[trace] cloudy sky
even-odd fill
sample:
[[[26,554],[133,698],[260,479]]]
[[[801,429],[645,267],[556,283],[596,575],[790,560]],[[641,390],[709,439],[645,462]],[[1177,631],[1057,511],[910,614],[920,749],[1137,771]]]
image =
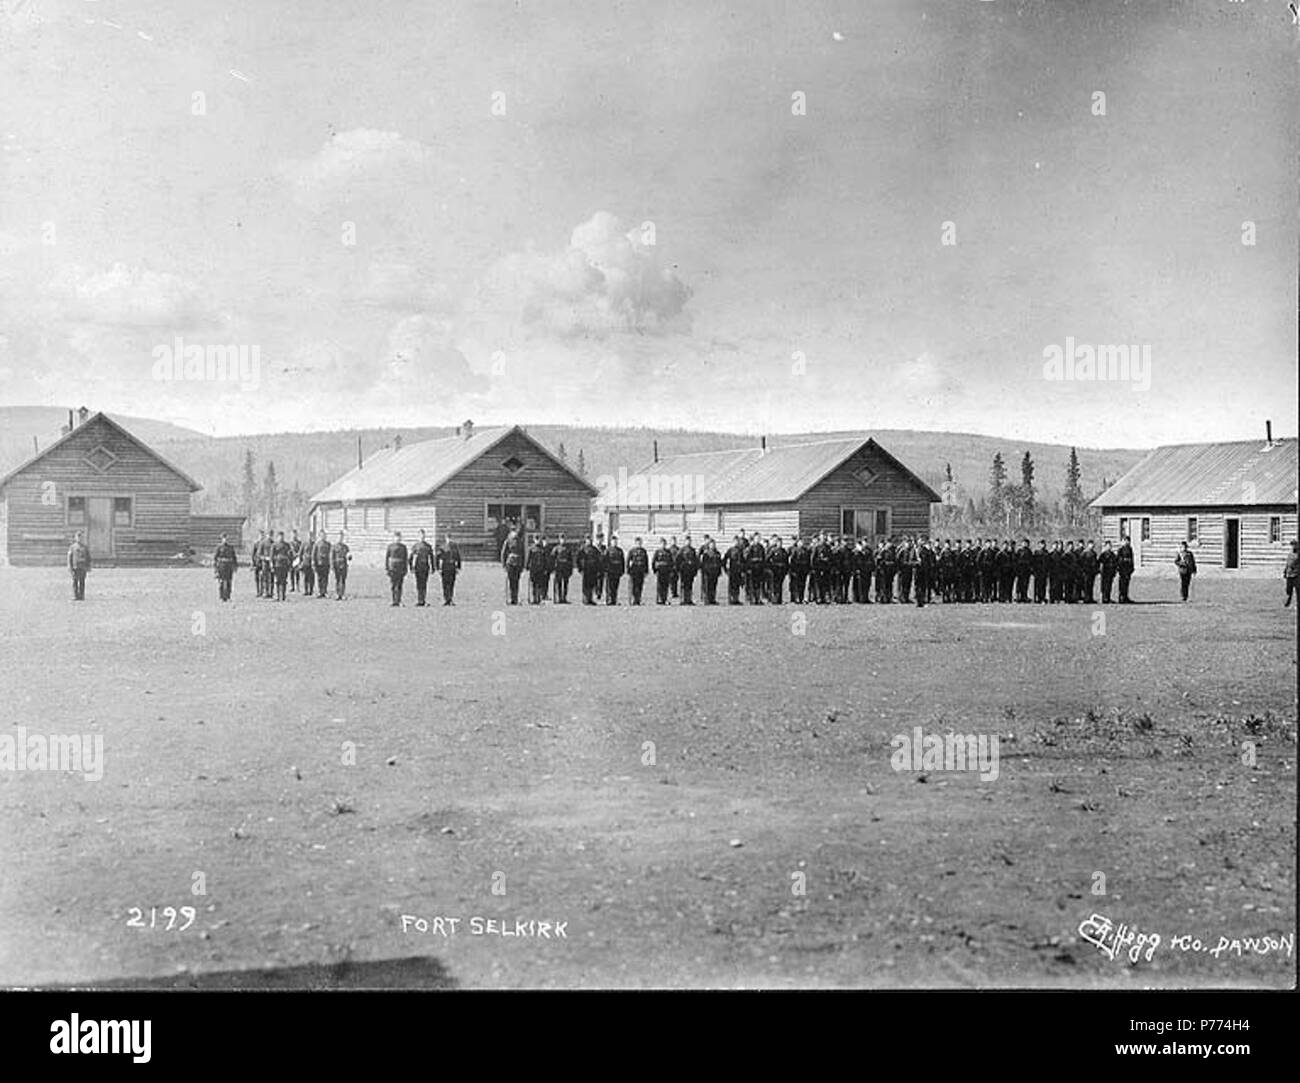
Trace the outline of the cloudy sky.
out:
[[[77,405],[152,416],[216,433],[475,422],[635,424],[778,432],[826,428],[939,428],[1100,447],[1231,437],[1295,431],[1298,122],[1294,91],[1300,34],[1281,0],[1052,3],[1002,0],[684,0],[221,0],[0,0],[0,404]],[[1076,344],[1149,346],[1150,384],[1044,379],[1045,350]],[[159,349],[181,345],[257,347],[257,386],[157,379]]]

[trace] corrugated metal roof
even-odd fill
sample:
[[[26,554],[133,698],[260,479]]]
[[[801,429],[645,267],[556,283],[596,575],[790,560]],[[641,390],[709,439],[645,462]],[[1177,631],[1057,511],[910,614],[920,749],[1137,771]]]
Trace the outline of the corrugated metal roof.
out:
[[[474,432],[469,438],[454,436],[404,445],[400,449],[384,448],[365,459],[360,467],[354,468],[312,497],[312,503],[346,502],[367,499],[390,499],[423,496],[433,491],[516,430],[591,491],[593,487],[516,426],[488,428]]]
[[[937,503],[939,496],[870,438],[854,437],[809,443],[770,447],[766,452],[757,447],[726,451],[672,455],[627,475],[627,485],[612,495],[611,507],[647,507],[678,503],[698,505],[741,505],[791,502],[797,499],[867,444],[901,469]],[[675,497],[680,492],[687,498]]]
[[[1293,438],[1266,443],[1261,440],[1203,444],[1170,445],[1155,449],[1090,504],[1094,508],[1167,506],[1296,505],[1298,472],[1297,441]]]

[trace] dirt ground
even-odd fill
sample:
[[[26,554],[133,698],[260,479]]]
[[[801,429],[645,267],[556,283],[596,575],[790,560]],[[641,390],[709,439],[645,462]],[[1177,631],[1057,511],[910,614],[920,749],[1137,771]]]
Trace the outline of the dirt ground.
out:
[[[0,569],[1,734],[103,736],[103,779],[56,771],[0,769],[0,985],[141,981],[169,984],[388,984],[470,988],[904,986],[1293,986],[1296,852],[1296,611],[1282,609],[1281,581],[1198,581],[1192,605],[1176,604],[1176,582],[1135,580],[1133,607],[1066,606],[660,608],[506,607],[498,571],[474,566],[462,579],[456,608],[390,608],[379,573],[356,571],[350,600],[259,601],[244,570],[224,606],[206,569],[100,570],[90,576],[87,601],[74,605],[64,571]],[[891,738],[915,730],[999,737],[997,778],[962,769],[893,770]],[[1078,934],[1091,913],[1163,938],[1149,958],[1108,957]],[[193,925],[166,931],[166,907],[196,906]],[[472,931],[472,918],[505,920],[513,936]]]

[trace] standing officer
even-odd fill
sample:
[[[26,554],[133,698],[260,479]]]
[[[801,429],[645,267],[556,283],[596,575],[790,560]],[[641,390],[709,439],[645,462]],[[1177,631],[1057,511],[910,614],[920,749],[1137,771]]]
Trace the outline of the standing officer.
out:
[[[657,604],[663,605],[668,603],[674,572],[674,558],[666,540],[661,536],[659,546],[652,557],[651,568],[656,578],[656,596]]]
[[[456,577],[462,565],[461,555],[450,534],[447,534],[442,547],[436,553],[436,565],[440,572],[444,597],[444,606],[454,605],[454,593]]]
[[[348,566],[351,559],[350,550],[344,541],[344,532],[340,530],[336,541],[331,548],[331,563],[335,581],[336,599],[343,600],[345,595],[346,583],[348,575]]]
[[[1297,582],[1300,577],[1300,540],[1293,539],[1291,543],[1291,551],[1284,566],[1283,575],[1286,591],[1286,596],[1283,607],[1289,607],[1293,594],[1297,594]]]
[[[611,534],[602,562],[605,580],[606,599],[607,605],[617,605],[620,581],[627,568],[626,554],[619,544],[617,536]]]
[[[898,590],[899,603],[906,604],[911,603],[911,589],[916,561],[916,548],[914,540],[907,536],[897,549],[896,557]]]
[[[1014,566],[1015,572],[1015,602],[1020,603],[1029,603],[1029,585],[1034,565],[1034,557],[1028,538],[1022,538],[1020,547],[1016,550]]]
[[[67,562],[72,580],[74,600],[84,600],[86,576],[92,567],[92,560],[89,548],[83,541],[82,533],[77,531],[68,551]]]
[[[922,607],[930,601],[931,585],[935,577],[936,559],[928,538],[922,538],[915,550],[914,579],[914,589],[917,607]]]
[[[1183,541],[1173,561],[1178,568],[1180,579],[1181,597],[1184,602],[1188,601],[1191,581],[1197,570],[1194,554],[1189,549],[1187,543]]]
[[[549,555],[549,564],[553,577],[554,600],[556,604],[568,604],[567,596],[569,584],[574,568],[574,552],[561,532]]]
[[[298,592],[301,574],[301,559],[303,548],[303,543],[299,536],[297,528],[292,530],[289,542],[292,554],[292,561],[290,567],[290,573],[289,588],[291,592]]]
[[[582,578],[583,605],[596,605],[602,571],[603,555],[593,540],[589,537],[577,557],[577,568]]]
[[[301,567],[303,596],[308,597],[312,596],[315,591],[314,567],[312,560],[312,553],[315,542],[315,532],[310,530],[299,557],[299,563]]]
[[[285,540],[284,533],[280,531],[270,549],[269,558],[269,563],[274,579],[275,594],[276,600],[285,601],[287,597],[288,578],[293,561],[293,553],[291,545]]]
[[[401,606],[404,582],[409,564],[409,555],[407,547],[402,541],[400,532],[395,532],[393,542],[387,547],[385,559],[385,569],[390,580],[392,598],[391,606],[396,607]]]
[[[1032,570],[1033,578],[1033,600],[1035,604],[1047,603],[1047,589],[1050,561],[1050,556],[1045,539],[1040,539],[1039,547],[1033,554]]]
[[[267,540],[266,530],[262,529],[250,549],[250,556],[254,577],[256,596],[260,598],[266,593],[263,569],[264,550]]]
[[[1102,552],[1098,556],[1098,565],[1100,571],[1102,600],[1103,604],[1110,604],[1112,600],[1112,586],[1117,570],[1117,555],[1112,548],[1111,542],[1107,539],[1103,544]]]
[[[314,566],[319,598],[325,598],[327,589],[330,570],[330,555],[331,547],[323,527],[312,549],[312,562]]]
[[[717,605],[717,585],[723,569],[724,561],[722,554],[718,551],[715,540],[709,538],[705,543],[700,553],[700,566],[703,585],[704,605]]]
[[[804,604],[806,587],[812,567],[812,554],[805,537],[799,537],[793,544],[789,553],[788,567],[791,603]]]
[[[681,604],[687,606],[693,605],[693,594],[694,582],[700,567],[699,555],[692,543],[691,537],[688,533],[684,539],[684,543],[677,553],[674,564],[680,587]]]
[[[500,557],[501,563],[506,573],[508,602],[512,605],[518,605],[518,589],[520,577],[522,573],[524,558],[520,551],[520,541],[516,531],[511,528],[502,547]]]
[[[1076,552],[1072,541],[1067,540],[1062,558],[1064,570],[1062,575],[1063,581],[1064,599],[1066,603],[1073,604],[1078,600],[1079,574],[1078,554]]]
[[[745,563],[744,558],[745,551],[739,534],[733,537],[733,544],[723,556],[723,566],[728,578],[728,605],[740,605],[740,591],[744,576]]]
[[[632,582],[632,605],[641,605],[641,591],[645,584],[645,578],[650,572],[650,554],[645,551],[645,546],[641,544],[641,539],[637,538],[631,548],[627,552],[627,573]]]
[[[548,554],[542,536],[534,535],[533,540],[526,553],[524,566],[529,575],[529,600],[531,605],[541,604],[545,601]]]
[[[228,541],[227,535],[222,534],[220,542],[214,553],[213,562],[215,576],[219,584],[219,597],[221,601],[229,601],[231,597],[232,582],[234,573],[237,567],[237,555],[235,549]]]
[[[671,538],[669,546],[669,553],[672,560],[672,567],[670,573],[670,587],[671,597],[675,599],[679,597],[679,573],[677,567],[677,558],[679,551],[677,538],[674,534]]]
[[[784,546],[781,536],[772,535],[767,552],[768,596],[772,604],[783,605],[783,592],[785,580],[788,573],[790,554]]]
[[[427,584],[429,576],[435,563],[435,556],[432,546],[428,543],[424,529],[419,530],[419,539],[413,545],[410,550],[411,567],[415,577],[417,592],[417,607],[424,607],[426,603]]]
[[[757,532],[745,551],[746,581],[746,600],[752,605],[762,605],[766,573],[767,555],[760,536]]]
[[[897,553],[893,544],[887,540],[882,540],[876,561],[878,589],[877,603],[882,601],[886,604],[893,604],[893,584],[896,571]]]
[[[1082,551],[1079,558],[1084,598],[1087,604],[1095,604],[1095,586],[1099,568],[1098,557],[1095,546],[1095,541],[1089,540],[1086,549]]]

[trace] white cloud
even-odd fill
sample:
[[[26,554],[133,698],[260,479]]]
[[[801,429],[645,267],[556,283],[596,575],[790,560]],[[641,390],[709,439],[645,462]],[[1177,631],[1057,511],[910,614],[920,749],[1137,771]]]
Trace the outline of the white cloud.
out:
[[[106,271],[90,270],[74,264],[65,265],[48,284],[43,297],[47,315],[69,321],[127,328],[177,329],[197,326],[212,319],[213,314],[194,283],[173,274],[135,267],[119,262]]]
[[[319,210],[325,203],[360,185],[368,184],[377,178],[388,179],[394,171],[424,162],[429,151],[417,141],[405,138],[397,132],[368,129],[354,129],[333,135],[312,157],[282,162],[277,172],[290,186],[296,203],[313,210]]]

